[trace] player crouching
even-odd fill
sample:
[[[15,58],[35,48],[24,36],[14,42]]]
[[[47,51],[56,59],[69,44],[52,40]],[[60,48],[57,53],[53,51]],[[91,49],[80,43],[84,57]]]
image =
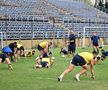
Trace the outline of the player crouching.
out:
[[[22,56],[26,57],[30,57],[34,56],[36,51],[34,50],[30,51],[32,50],[25,50],[23,55]]]
[[[106,51],[103,49],[101,49],[101,60],[104,61],[108,55],[108,51]]]
[[[42,58],[41,57],[37,57],[36,60],[36,65],[33,67],[37,68],[41,68],[44,67],[48,68],[53,65],[53,60],[56,58],[52,57],[52,53],[49,53],[49,55],[46,53],[45,52]]]
[[[10,53],[6,54],[5,53],[1,53],[0,56],[0,65],[2,62],[6,62],[4,63],[8,64],[8,66],[9,70],[13,70],[13,68],[10,61],[8,57]]]
[[[61,48],[60,55],[62,55],[62,57],[65,57],[65,55],[68,55],[68,51],[64,48]]]

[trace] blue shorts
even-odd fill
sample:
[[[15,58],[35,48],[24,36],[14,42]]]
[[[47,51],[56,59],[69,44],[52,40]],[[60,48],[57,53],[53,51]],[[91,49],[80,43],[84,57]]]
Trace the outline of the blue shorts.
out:
[[[76,45],[74,44],[70,45],[68,45],[68,51],[73,52],[75,52],[76,49]]]
[[[98,43],[93,43],[93,46],[99,46]]]
[[[63,54],[67,55],[69,53],[66,51],[62,51]]]
[[[9,57],[5,54],[0,54],[0,57],[2,60],[3,63],[7,57],[8,58]]]
[[[77,54],[73,57],[73,58],[71,62],[71,64],[73,64],[77,66],[81,66],[86,64],[86,61],[83,59],[85,58],[83,58]]]
[[[49,62],[44,62],[46,61],[42,62],[41,63],[42,67],[45,67],[48,63]]]

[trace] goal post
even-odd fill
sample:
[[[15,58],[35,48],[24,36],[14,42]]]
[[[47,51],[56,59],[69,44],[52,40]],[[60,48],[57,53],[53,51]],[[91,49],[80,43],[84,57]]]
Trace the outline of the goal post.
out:
[[[0,50],[2,50],[2,49],[5,45],[5,40],[4,42],[5,36],[5,32],[0,32]]]
[[[3,34],[4,33],[0,32],[0,51],[3,47]]]
[[[87,46],[90,46],[91,42],[91,37],[95,31],[99,36],[100,38],[100,44],[103,48],[105,45],[108,45],[108,27],[84,27],[83,30],[83,37],[82,42],[83,42],[82,46],[83,48]]]

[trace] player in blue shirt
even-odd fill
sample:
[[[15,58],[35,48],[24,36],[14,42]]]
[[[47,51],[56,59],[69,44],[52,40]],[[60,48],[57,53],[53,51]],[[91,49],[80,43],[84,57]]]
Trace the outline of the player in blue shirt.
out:
[[[101,60],[103,60],[107,57],[105,56],[108,56],[108,51],[105,51],[103,48],[101,51],[102,55],[101,53]]]
[[[70,54],[71,52],[72,54],[73,58],[76,50],[76,37],[73,31],[71,31],[69,36],[69,40],[67,41],[68,45],[68,58]]]
[[[98,36],[96,32],[94,32],[93,36],[91,38],[92,43],[93,47],[93,49],[99,53],[98,47],[99,45],[99,41],[100,37]]]
[[[61,48],[60,54],[62,54],[67,55],[68,53],[68,52],[65,48]]]

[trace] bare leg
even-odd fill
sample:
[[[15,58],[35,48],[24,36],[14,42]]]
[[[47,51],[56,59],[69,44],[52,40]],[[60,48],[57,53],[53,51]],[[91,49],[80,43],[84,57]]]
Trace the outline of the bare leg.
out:
[[[34,67],[35,69],[38,68],[42,68],[42,65],[36,64]]]
[[[79,75],[85,74],[88,70],[88,65],[86,64],[82,66],[82,70],[77,74],[73,77],[78,81],[80,81],[79,77],[81,76]]]
[[[8,65],[9,70],[13,70],[13,68],[8,58],[6,58],[6,62]]]
[[[40,50],[40,54],[41,56],[45,53],[44,52],[43,50]]]
[[[36,62],[36,64],[39,64],[40,66],[42,59],[39,58]]]
[[[17,62],[18,55],[16,53],[14,56],[14,61]]]
[[[63,73],[59,76],[58,81],[62,81],[62,78],[68,73],[74,69],[75,65],[71,64]]]
[[[82,66],[83,69],[78,73],[81,75],[87,72],[88,70],[88,65],[86,64]]]
[[[0,65],[2,63],[2,59],[0,59]]]
[[[66,62],[69,58],[70,56],[70,51],[68,51]]]
[[[74,56],[75,52],[72,52],[72,59]]]
[[[21,53],[19,49],[17,52],[17,56],[19,60],[20,58]]]
[[[85,71],[84,76],[87,76],[87,72],[86,73]]]
[[[41,63],[42,59],[39,57],[37,57],[36,61],[36,65],[35,63],[34,68],[41,68],[42,67]]]

